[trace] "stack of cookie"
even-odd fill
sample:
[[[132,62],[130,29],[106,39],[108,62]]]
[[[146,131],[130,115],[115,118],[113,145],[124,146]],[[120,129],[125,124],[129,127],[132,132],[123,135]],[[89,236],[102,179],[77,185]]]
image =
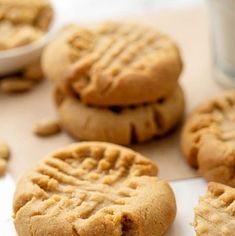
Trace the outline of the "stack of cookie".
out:
[[[68,26],[55,41],[48,46],[43,55],[42,66],[47,77],[55,82],[55,98],[58,108],[61,124],[72,136],[80,140],[90,140],[107,141],[125,145],[135,142],[142,142],[157,136],[163,135],[173,128],[181,118],[184,108],[184,100],[182,91],[177,81],[182,70],[182,63],[179,51],[176,45],[169,37],[150,28],[137,24],[108,22],[92,30],[81,28],[75,25]]]

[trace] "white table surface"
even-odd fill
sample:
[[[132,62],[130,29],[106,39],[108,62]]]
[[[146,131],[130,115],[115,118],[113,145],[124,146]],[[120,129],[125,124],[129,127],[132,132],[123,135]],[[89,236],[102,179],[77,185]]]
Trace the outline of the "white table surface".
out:
[[[53,0],[57,10],[57,19],[56,23],[58,27],[64,23],[73,21],[80,22],[87,22],[88,18],[91,21],[101,20],[107,18],[116,18],[121,17],[130,13],[161,10],[163,8],[171,8],[188,7],[197,4],[202,4],[204,0],[134,0],[122,0],[118,1],[110,0],[88,0],[84,1],[74,0]],[[200,178],[171,182],[171,185],[175,193],[177,202],[177,216],[175,221],[165,236],[190,236],[195,235],[193,228],[191,225],[194,216],[193,209],[197,204],[199,197],[206,192],[207,185],[205,181]],[[16,236],[12,220],[12,200],[15,187],[15,183],[9,174],[0,179],[0,236]]]

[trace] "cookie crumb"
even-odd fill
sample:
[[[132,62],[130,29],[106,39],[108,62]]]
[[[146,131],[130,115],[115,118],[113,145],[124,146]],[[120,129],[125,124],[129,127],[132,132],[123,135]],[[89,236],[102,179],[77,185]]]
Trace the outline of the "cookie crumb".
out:
[[[38,122],[33,129],[34,134],[38,135],[36,136],[40,136],[44,137],[53,135],[58,134],[61,130],[60,124],[57,120],[53,120],[45,119]]]

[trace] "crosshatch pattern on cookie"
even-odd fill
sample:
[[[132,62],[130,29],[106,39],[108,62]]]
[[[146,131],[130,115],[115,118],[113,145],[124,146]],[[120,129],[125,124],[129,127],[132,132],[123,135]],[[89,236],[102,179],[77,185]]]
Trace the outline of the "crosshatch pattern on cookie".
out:
[[[112,23],[101,26],[97,32],[91,33],[87,31],[84,35],[84,31],[78,32],[71,37],[68,42],[73,49],[77,50],[77,57],[74,58],[74,63],[76,60],[76,67],[77,73],[85,73],[82,75],[92,76],[92,72],[98,73],[97,71],[101,70],[108,76],[115,78],[120,77],[126,73],[142,72],[147,74],[156,60],[157,57],[164,57],[166,52],[165,50],[172,50],[174,47],[171,41],[165,36],[148,28],[134,24],[119,24]],[[89,68],[90,74],[86,74],[85,68]]]
[[[200,119],[201,122],[195,123],[191,128],[192,133],[197,135],[195,138],[195,142],[200,142],[200,136],[204,134],[204,129],[208,129],[209,132],[214,135],[214,137],[226,143],[233,143],[235,140],[235,92],[229,92],[223,97],[214,100],[208,104],[198,109],[198,115],[201,116]]]
[[[24,201],[17,202],[14,209],[15,215],[31,202],[36,204],[37,208],[35,214],[38,216],[47,214],[52,215],[59,214],[61,208],[66,210],[66,221],[80,223],[100,211],[107,215],[112,216],[115,206],[123,206],[129,203],[131,197],[137,196],[142,183],[138,178],[142,176],[156,176],[157,172],[157,167],[150,161],[141,157],[136,153],[118,149],[113,146],[108,147],[104,145],[95,144],[92,146],[83,144],[78,147],[74,147],[69,150],[58,152],[45,159],[35,170],[28,179],[37,190],[35,194],[26,192],[24,196]]]
[[[67,94],[76,96],[85,104],[101,107],[141,105],[145,103],[153,102],[161,98],[169,96],[174,90],[183,67],[180,51],[175,42],[168,36],[146,26],[128,22],[122,22],[118,23],[112,22],[110,23],[105,23],[94,28],[83,28],[76,25],[67,26],[55,40],[45,49],[42,59],[42,63],[44,72],[47,77],[61,87]],[[54,67],[55,63],[58,66]]]
[[[235,186],[235,172],[234,174],[235,149],[235,91],[228,91],[222,95],[200,106],[190,117],[185,126],[182,137],[182,145],[185,156],[191,165],[200,169],[204,169],[206,157],[210,159],[212,163],[206,163],[208,166],[204,171],[208,168],[208,172],[225,169],[221,175],[226,175],[221,178],[221,181],[230,185]],[[218,173],[217,177],[211,177],[210,181],[220,181],[212,178],[216,178],[220,175]],[[209,158],[212,154],[215,158]],[[212,150],[217,150],[217,154],[215,155],[216,152]],[[209,153],[209,146],[211,150]]]
[[[108,143],[90,142],[85,142],[72,145],[60,151],[52,153],[39,163],[36,168],[21,178],[17,185],[14,200],[14,221],[17,232],[20,236],[33,235],[89,236],[98,235],[107,236],[111,235],[120,236],[136,235],[161,236],[173,221],[176,213],[176,205],[174,195],[169,185],[166,181],[160,180],[156,177],[158,170],[156,166],[149,160],[137,153],[126,148]]]
[[[207,194],[201,198],[199,204],[195,210],[195,220],[194,225],[198,236],[218,236],[216,235],[230,236],[234,234],[235,228],[235,189],[221,184],[213,183],[209,183],[208,190]]]

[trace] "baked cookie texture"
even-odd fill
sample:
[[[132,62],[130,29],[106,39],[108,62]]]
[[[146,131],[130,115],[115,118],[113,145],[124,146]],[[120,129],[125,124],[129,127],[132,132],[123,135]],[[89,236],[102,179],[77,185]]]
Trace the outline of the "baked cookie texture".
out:
[[[61,84],[61,88],[76,94],[80,99],[82,103],[97,106],[120,106],[139,105],[148,102],[153,102],[172,93],[176,85],[183,66],[179,50],[173,40],[169,37],[148,27],[132,23],[124,23],[110,22],[101,25],[94,29],[83,29],[75,25],[71,26],[64,30],[58,38],[48,46],[44,53],[42,63],[45,75],[50,79],[56,81]]]
[[[37,40],[43,36],[48,29],[53,17],[53,11],[49,1],[47,0],[0,0],[0,50],[5,50],[25,45],[33,42]]]
[[[176,207],[174,195],[168,183],[156,177],[158,170],[155,164],[139,154],[129,149],[108,143],[88,142],[75,144],[56,152],[52,153],[39,163],[37,167],[21,178],[17,186],[14,199],[14,223],[19,236],[30,236],[28,235],[41,236],[57,235],[64,236],[111,236],[158,236],[162,235],[173,221],[176,213]]]
[[[98,141],[106,141],[126,145],[132,143],[144,142],[156,136],[161,136],[165,134],[178,124],[182,116],[184,109],[184,96],[181,87],[178,85],[175,90],[170,96],[155,102],[139,106],[126,107],[124,108],[120,107],[100,108],[87,106],[80,102],[76,97],[65,95],[57,88],[55,92],[55,99],[57,103],[60,122],[64,129],[74,137],[79,140]]]
[[[195,209],[195,218],[194,225],[197,236],[231,236],[235,235],[235,189],[231,187],[216,183],[211,182],[208,186],[208,191],[206,195],[201,198],[199,204]]]
[[[182,132],[182,138],[181,140],[183,155],[190,165],[198,169],[201,175],[209,181],[213,181],[223,183],[235,187],[235,111],[235,91],[231,90],[223,93],[219,96],[204,103],[196,109],[188,119]]]

